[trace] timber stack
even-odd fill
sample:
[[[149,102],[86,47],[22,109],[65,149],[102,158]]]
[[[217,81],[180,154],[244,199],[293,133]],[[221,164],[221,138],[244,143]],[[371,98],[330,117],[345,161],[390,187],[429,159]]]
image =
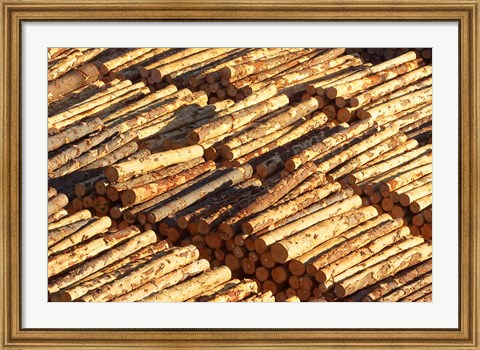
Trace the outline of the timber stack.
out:
[[[231,301],[431,301],[432,211],[432,69],[428,50],[349,50],[342,48],[316,49],[273,49],[197,48],[191,49],[137,48],[129,49],[50,49],[49,79],[59,92],[49,102],[48,133],[48,200],[48,259],[49,295],[51,301]],[[64,87],[60,80],[88,66],[96,70],[92,76]],[[366,53],[377,58],[366,61]]]

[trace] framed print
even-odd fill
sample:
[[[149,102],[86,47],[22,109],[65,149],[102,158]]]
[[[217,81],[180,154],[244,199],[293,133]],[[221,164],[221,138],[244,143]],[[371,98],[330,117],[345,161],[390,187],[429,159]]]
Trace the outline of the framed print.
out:
[[[202,348],[359,347],[478,348],[478,168],[478,91],[477,26],[478,2],[377,3],[339,4],[321,1],[299,3],[119,2],[5,2],[1,2],[4,21],[2,73],[2,303],[3,309],[2,348],[128,348]]]

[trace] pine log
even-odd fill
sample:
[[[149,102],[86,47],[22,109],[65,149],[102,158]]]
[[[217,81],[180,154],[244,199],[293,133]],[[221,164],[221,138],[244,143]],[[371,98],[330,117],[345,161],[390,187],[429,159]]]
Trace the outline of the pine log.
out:
[[[55,222],[68,215],[68,213],[65,209],[61,209],[52,215],[48,217],[48,221],[47,219],[48,224]]]
[[[188,193],[178,198],[168,202],[163,206],[152,211],[147,215],[148,222],[153,223],[157,222],[165,218],[169,215],[173,214],[204,198],[209,194],[213,194],[238,183],[247,180],[252,176],[253,170],[248,164],[240,168],[229,170],[223,175],[208,183],[204,184]]]
[[[421,291],[425,286],[431,285],[432,281],[432,273],[427,273],[414,280],[400,286],[392,292],[377,299],[377,301],[395,302],[398,301],[413,301],[418,297],[414,292]]]
[[[432,246],[427,243],[423,243],[419,245],[397,254],[384,261],[370,267],[336,284],[334,288],[335,294],[339,297],[343,297],[352,294],[357,291],[400,271],[430,258],[432,254]]]
[[[88,153],[85,153],[76,158],[69,161],[69,162],[58,168],[49,172],[49,178],[54,179],[71,173],[97,161],[95,159],[101,158],[118,149],[138,137],[135,131],[128,131],[126,132],[114,137],[110,140],[89,151]],[[103,164],[101,160],[99,164]]]
[[[125,240],[131,238],[139,233],[139,229],[133,226],[126,229],[105,235],[104,237],[92,240],[69,251],[63,254],[60,254],[50,257],[48,263],[48,276],[49,278],[92,257],[108,249],[109,249]]]
[[[155,242],[157,237],[153,231],[145,231],[145,232],[128,240],[128,241],[112,249],[111,249],[74,269],[64,276],[58,278],[51,283],[49,285],[48,289],[50,293],[55,293],[62,289],[72,285],[81,280],[87,280],[98,274],[95,274],[115,262],[119,262],[123,258],[141,250],[143,248]],[[78,289],[74,289],[67,292],[68,295],[59,296],[59,299],[69,298],[68,302],[88,292],[82,288]],[[113,270],[117,270],[122,266],[118,266]],[[137,261],[141,258],[138,258],[134,261]],[[126,265],[132,265],[132,263]]]
[[[275,203],[308,177],[315,172],[316,166],[312,163],[308,163],[287,177],[282,179],[264,194],[258,197],[255,201],[222,224],[218,227],[223,234],[222,238],[227,239],[234,236],[236,230],[240,229],[239,224],[235,225],[241,219],[264,210]]]
[[[314,189],[290,201],[270,209],[265,210],[258,215],[250,219],[242,224],[242,231],[246,234],[250,235],[263,229],[274,223],[295,213],[323,199],[334,192],[338,191],[341,187],[339,183],[332,183],[319,188]]]
[[[343,244],[349,240],[361,235],[371,229],[377,226],[391,221],[391,216],[384,214],[377,217],[375,217],[337,236],[330,239],[304,254],[290,261],[288,266],[291,273],[297,276],[300,276],[306,273],[307,267],[309,264],[325,254],[332,253],[337,250],[331,250]],[[313,276],[317,271],[311,271]]]
[[[217,293],[217,294],[207,301],[210,302],[236,302],[241,300],[253,294],[258,292],[258,286],[256,282],[252,280],[246,279],[229,289],[225,291]]]
[[[418,148],[398,156],[390,159],[378,164],[365,168],[352,174],[348,175],[347,179],[350,184],[356,184],[367,179],[374,177],[386,172],[386,171],[410,162],[416,158],[421,157],[431,157],[431,152],[432,148],[431,145],[426,145],[426,146]]]
[[[209,161],[197,165],[188,170],[186,170],[177,174],[142,186],[136,187],[130,190],[123,191],[121,195],[122,203],[123,206],[134,205],[141,203],[166,192],[195,178],[207,172],[216,168],[216,163]]]
[[[428,162],[431,161],[431,153],[429,157],[425,156],[421,157],[421,161],[422,160],[428,164],[417,166],[410,170],[403,172],[396,176],[389,178],[385,182],[381,183],[379,187],[382,194],[387,194],[396,189],[404,186],[423,177],[432,173],[432,164]]]
[[[361,206],[361,200],[359,196],[355,196],[346,199],[341,195],[335,194],[323,200],[322,200],[316,204],[314,210],[311,210],[309,206],[306,210],[307,215],[301,216],[300,212],[296,215],[299,219],[294,219],[289,223],[258,236],[255,242],[255,250],[259,253],[265,252],[269,246],[290,236],[300,232],[303,230],[313,226],[335,215],[344,213]],[[338,200],[342,200],[340,202],[336,203]]]
[[[400,194],[399,199],[400,204],[404,206],[408,206],[413,202],[423,197],[431,194],[432,192],[432,183],[430,182],[425,183],[425,184],[404,192]],[[419,209],[418,212],[420,211]]]
[[[298,154],[292,157],[285,163],[285,167],[288,171],[292,171],[296,169],[301,165],[309,161],[344,141],[374,126],[373,120],[367,119],[367,120],[353,124],[353,125],[331,136],[326,138],[322,141],[304,150]]]
[[[69,201],[67,196],[65,194],[61,193],[52,198],[48,201],[47,211],[47,215],[50,216],[54,214],[67,205]]]
[[[367,294],[362,300],[368,302],[375,301],[384,296],[388,294],[394,290],[400,287],[405,285],[421,276],[426,274],[432,270],[432,260],[430,259],[394,275],[394,276],[386,278],[376,285],[374,289]]]
[[[327,176],[328,181],[333,181],[352,172],[361,166],[365,164],[379,156],[393,149],[402,144],[407,140],[407,136],[400,133],[368,149],[362,153],[353,158],[343,165],[335,170]]]
[[[322,258],[310,268],[306,267],[315,277],[318,282],[322,283],[343,272],[379,252],[386,247],[397,242],[402,241],[409,237],[410,232],[408,227],[397,228],[404,222],[400,219],[395,220],[393,225],[387,224],[388,230],[395,225],[394,231],[382,232],[384,226],[373,231],[371,241],[369,236],[364,237],[366,244],[359,246],[355,249],[351,249],[347,241],[346,246],[349,248],[340,256],[335,256],[339,259],[333,260],[322,260]],[[359,242],[361,244],[363,239],[359,237],[351,243],[354,245]],[[375,234],[380,231],[379,235]],[[380,233],[386,233],[383,235]]]
[[[207,271],[196,277],[194,277],[189,280],[150,296],[141,301],[154,302],[181,302],[196,296],[204,292],[230,280],[232,274],[230,268],[223,266],[213,270]]]
[[[70,247],[74,246],[91,238],[101,233],[106,232],[109,227],[111,226],[112,222],[109,217],[103,217],[88,224],[80,229],[65,237],[64,239],[53,245],[49,246],[48,255],[49,255],[63,251]]]
[[[57,149],[65,144],[67,144],[77,140],[84,136],[99,130],[103,128],[103,124],[100,119],[96,118],[88,122],[82,122],[78,125],[65,130],[65,131],[59,133],[48,137],[48,152]]]
[[[160,277],[152,280],[139,288],[135,289],[128,293],[124,294],[112,301],[117,302],[128,302],[139,301],[146,298],[152,294],[157,293],[165,289],[173,286],[191,277],[206,271],[210,268],[210,263],[204,259],[200,259]]]
[[[209,139],[222,135],[247,124],[252,121],[268,114],[288,104],[288,98],[284,95],[279,95],[237,112],[217,118],[213,121],[205,125],[193,130],[187,134],[187,138],[190,144],[196,144]]]
[[[69,235],[77,231],[83,227],[96,220],[95,218],[91,220],[91,216],[89,209],[82,212],[89,212],[90,216],[83,219],[77,220],[62,226],[55,229],[49,230],[48,235],[47,243],[49,247],[57,243]],[[88,216],[83,214],[83,215]]]
[[[59,78],[53,81],[49,82],[48,87],[48,102],[50,103],[56,100],[60,97],[69,93],[98,79],[99,73],[98,69],[92,64],[87,64],[72,70],[65,74]]]
[[[395,157],[413,149],[418,147],[419,143],[415,140],[407,140],[407,141],[403,143],[395,148],[369,161],[363,165],[360,169],[378,164]]]
[[[48,231],[51,231],[74,223],[83,220],[92,218],[91,217],[91,212],[88,210],[83,210],[76,212],[76,213],[64,218],[61,220],[55,222],[49,223],[48,227]]]
[[[276,301],[271,291],[265,291],[252,296],[248,297],[241,301],[248,302],[274,302]]]
[[[154,68],[159,67],[184,58],[206,50],[206,48],[189,48],[185,49],[182,49],[178,51],[174,52],[170,51],[170,50],[161,55],[159,59],[146,66],[139,68],[140,73],[143,78],[149,77]]]
[[[196,145],[177,150],[156,153],[142,159],[129,161],[110,166],[105,169],[105,175],[108,180],[112,182],[119,182],[127,180],[137,175],[171,165],[189,161],[202,156],[203,154],[203,147]]]
[[[82,301],[94,301],[96,302],[113,300],[120,296],[144,285],[153,279],[157,279],[171,272],[187,265],[198,259],[199,253],[196,247],[190,245],[182,248],[174,248],[169,251],[163,252],[156,255],[148,262],[124,276],[96,290],[90,292],[81,298]]]
[[[431,193],[416,200],[410,204],[410,209],[414,214],[418,213],[422,210],[432,205],[432,195]]]

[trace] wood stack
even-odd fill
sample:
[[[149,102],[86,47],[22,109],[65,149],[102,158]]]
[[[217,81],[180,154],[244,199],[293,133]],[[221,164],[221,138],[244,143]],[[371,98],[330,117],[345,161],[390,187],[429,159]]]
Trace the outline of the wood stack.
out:
[[[432,278],[413,271],[431,258],[432,206],[431,65],[410,50],[390,59],[363,63],[358,53],[341,49],[137,49],[106,50],[94,60],[102,82],[97,79],[49,104],[49,143],[49,292],[53,301],[375,301],[429,301]],[[392,289],[379,293],[387,282]]]
[[[359,54],[362,59],[366,62],[371,62],[375,64],[380,63],[386,60],[389,60],[410,51],[414,51],[418,57],[421,57],[426,60],[431,60],[432,56],[432,48],[351,48],[346,50],[346,52]]]

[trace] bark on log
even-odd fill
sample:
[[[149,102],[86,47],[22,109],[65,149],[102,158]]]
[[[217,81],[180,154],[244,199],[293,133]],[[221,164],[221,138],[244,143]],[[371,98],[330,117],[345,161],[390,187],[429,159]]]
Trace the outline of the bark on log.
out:
[[[150,212],[147,217],[149,223],[153,223],[157,222],[165,218],[169,215],[173,214],[204,198],[209,194],[213,194],[224,189],[235,185],[240,182],[247,180],[252,176],[253,170],[248,164],[239,168],[230,170],[222,176],[208,183],[202,185],[189,193],[182,196],[167,203],[163,206]]]
[[[332,183],[312,190],[283,204],[277,206],[271,209],[267,209],[256,216],[243,223],[242,224],[242,231],[246,234],[251,235],[256,232],[257,232],[282,219],[294,214],[300,210],[305,208],[323,199],[333,193],[341,189],[340,183]]]
[[[53,81],[49,82],[48,87],[48,102],[50,103],[56,100],[60,97],[88,84],[93,82],[98,79],[99,73],[98,69],[92,64],[87,64],[75,69],[74,69],[65,74],[60,78]]]
[[[250,296],[243,300],[245,302],[275,302],[275,297],[274,297],[272,292],[270,291],[264,291],[266,292],[262,292],[256,295]]]
[[[289,100],[285,95],[279,95],[242,110],[231,114],[220,117],[209,123],[193,130],[187,134],[187,138],[190,144],[197,144],[209,139],[211,139],[231,131],[247,124],[252,121],[268,114],[288,104]]]
[[[88,122],[83,122],[76,126],[70,128],[64,131],[54,135],[48,137],[48,150],[49,152],[59,148],[59,147],[77,140],[84,136],[99,130],[103,128],[103,124],[100,119],[96,118]]]
[[[216,163],[209,161],[197,165],[190,169],[179,173],[175,175],[128,190],[122,192],[121,197],[123,206],[134,205],[141,203],[166,192],[195,178],[207,172],[216,168]]]
[[[135,289],[128,293],[124,294],[112,301],[117,302],[130,302],[139,301],[146,298],[152,294],[157,293],[165,289],[173,286],[191,277],[204,272],[210,268],[210,263],[204,259],[200,259],[158,278],[150,281],[139,288]]]
[[[297,214],[299,218],[288,223],[258,237],[255,242],[255,249],[257,253],[262,253],[266,251],[268,247],[275,243],[315,225],[335,215],[344,213],[361,206],[361,200],[359,196],[353,196],[335,204],[336,200],[343,199],[341,195],[335,194],[315,204],[316,208],[313,212],[308,208],[306,209],[307,215],[303,216]]]
[[[106,232],[108,228],[112,225],[112,220],[108,217],[102,217],[97,220],[92,222],[78,230],[69,235],[62,240],[55,244],[49,247],[48,251],[48,255],[60,252],[87,240],[101,233]]]
[[[258,293],[258,286],[256,282],[252,280],[247,279],[242,281],[233,287],[225,291],[218,293],[212,298],[207,301],[209,302],[237,302],[249,296],[254,293]]]
[[[68,215],[68,213],[65,209],[61,209],[54,214],[48,217],[48,221],[47,219],[48,224],[55,222]]]
[[[96,219],[91,219],[91,215],[89,210],[83,210],[80,217],[86,216],[85,218],[79,219],[74,221],[50,230],[49,228],[47,243],[49,247],[57,243],[69,235],[75,232],[85,226],[94,221]]]
[[[110,301],[118,297],[144,285],[153,279],[157,279],[171,272],[187,265],[197,260],[199,256],[199,250],[195,247],[190,245],[182,248],[174,248],[166,252],[162,252],[155,256],[148,262],[124,276],[106,285],[83,296],[80,300],[88,302],[91,301],[97,302],[106,301]]]
[[[423,177],[432,173],[431,155],[430,157],[423,156],[422,160],[428,164],[418,166],[408,171],[400,173],[400,175],[392,177],[380,185],[380,190],[382,194],[386,194],[396,189],[404,186]]]
[[[226,265],[213,270],[207,271],[198,276],[170,288],[164,290],[159,293],[154,294],[149,297],[142,300],[142,301],[153,302],[183,302],[204,292],[230,280],[232,275],[231,271]]]
[[[68,204],[68,197],[64,194],[62,193],[57,195],[48,201],[47,211],[47,215],[50,216],[54,214],[64,207]]]
[[[432,247],[427,243],[423,243],[418,246],[412,248],[391,257],[387,260],[371,267],[346,279],[335,285],[334,289],[335,293],[338,297],[343,297],[352,294],[358,290],[364,288],[400,271],[430,258],[432,254]]]
[[[408,206],[413,202],[432,193],[432,184],[431,182],[427,182],[427,183],[421,186],[412,189],[401,194],[400,193],[399,200],[400,204],[404,206]],[[421,210],[416,211],[420,213]]]
[[[232,238],[238,229],[240,229],[239,220],[264,210],[275,203],[284,196],[291,190],[297,186],[316,171],[316,166],[312,163],[308,163],[287,177],[282,179],[264,194],[258,197],[255,201],[219,226],[219,230],[222,231],[222,238],[225,239]]]
[[[431,285],[432,281],[432,273],[426,273],[417,279],[409,282],[400,286],[395,290],[388,294],[381,297],[376,300],[380,302],[383,301],[389,302],[404,301],[414,301],[417,295],[414,293],[429,285]]]
[[[430,192],[430,194],[420,198],[416,200],[410,204],[410,209],[414,214],[418,213],[422,210],[432,205],[432,195]]]
[[[375,125],[374,124],[373,120],[369,119],[364,121],[356,123],[348,128],[341,131],[306,149],[296,155],[292,157],[285,163],[285,167],[288,171],[292,171],[296,169],[301,165],[309,161],[332,148],[333,147],[350,138],[361,133]]]
[[[118,182],[125,181],[137,175],[151,171],[159,168],[192,160],[199,157],[203,156],[203,147],[196,145],[181,149],[157,153],[151,155],[142,159],[129,161],[110,166],[105,169],[105,175],[108,180],[112,182]]]
[[[63,254],[59,254],[51,257],[48,262],[48,276],[49,278],[94,256],[136,235],[140,232],[138,228],[131,226],[124,230],[105,235],[104,237],[96,239],[75,248]]]
[[[107,267],[113,267],[113,270],[117,270],[126,264],[114,267],[111,263],[118,263],[127,256],[132,257],[135,252],[140,253],[141,249],[150,245],[156,242],[156,234],[152,231],[146,231],[143,233],[135,236],[124,243],[111,249],[74,269],[65,275],[53,281],[48,287],[49,293],[55,293],[65,288],[73,285],[79,281],[89,279],[96,275],[102,275],[96,273],[103,270]],[[82,287],[68,292],[69,296],[64,296],[60,298],[68,297],[71,301],[86,293]],[[139,260],[144,257],[137,255],[136,259],[130,258],[131,262],[127,266],[132,265],[133,262]],[[163,249],[166,249],[163,243]]]

